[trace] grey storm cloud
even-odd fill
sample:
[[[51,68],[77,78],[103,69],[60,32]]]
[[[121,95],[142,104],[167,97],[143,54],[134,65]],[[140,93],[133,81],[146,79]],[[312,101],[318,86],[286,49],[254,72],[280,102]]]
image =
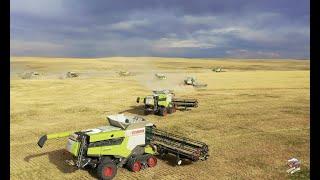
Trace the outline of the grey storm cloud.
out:
[[[268,0],[258,1],[254,0],[222,1],[203,0],[197,1],[172,0],[168,1],[158,0],[136,0],[128,1],[120,0],[114,1],[96,0],[92,1],[76,0],[57,0],[53,1],[45,0],[11,0],[11,55],[40,56],[100,57],[107,56],[169,56],[192,57],[235,57],[258,58],[309,58],[310,40],[310,24],[309,1],[297,0]]]

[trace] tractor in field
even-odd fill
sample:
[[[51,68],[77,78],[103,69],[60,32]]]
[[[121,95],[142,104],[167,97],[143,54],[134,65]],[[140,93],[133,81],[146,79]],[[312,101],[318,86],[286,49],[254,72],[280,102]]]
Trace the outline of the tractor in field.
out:
[[[155,125],[138,116],[125,116],[124,114],[108,115],[109,126],[104,126],[96,128],[74,132],[66,132],[44,135],[40,137],[38,144],[42,149],[47,139],[54,139],[68,137],[66,148],[68,152],[72,154],[73,159],[65,161],[70,165],[75,166],[80,169],[88,167],[96,169],[98,177],[105,180],[110,179],[116,176],[117,169],[121,167],[126,167],[133,172],[137,172],[145,168],[151,168],[157,165],[157,154],[163,157],[167,154],[172,154],[177,157],[176,161],[177,165],[181,164],[182,160],[188,160],[195,161],[209,159],[208,147],[205,143],[193,140],[183,137],[165,132],[156,128]]]
[[[198,83],[195,77],[187,77],[184,81],[185,85],[191,85],[195,87],[207,87],[207,84]]]
[[[137,98],[136,102],[139,103],[141,98],[142,100],[143,98],[144,108],[144,114],[147,115],[152,113],[153,114],[157,114],[162,116],[166,116],[168,114],[175,113],[178,108],[182,109],[187,110],[187,108],[193,108],[198,107],[198,101],[195,99],[188,99],[176,98],[174,97],[175,95],[172,91],[168,90],[153,90],[153,95],[149,95],[145,97],[137,97]]]
[[[155,75],[158,79],[163,80],[167,79],[167,78],[164,74],[158,73],[155,74]]]

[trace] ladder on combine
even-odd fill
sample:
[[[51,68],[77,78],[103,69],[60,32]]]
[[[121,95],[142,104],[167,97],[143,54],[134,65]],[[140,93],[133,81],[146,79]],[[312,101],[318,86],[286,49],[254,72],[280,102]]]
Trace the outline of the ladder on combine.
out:
[[[84,166],[83,161],[84,151],[86,144],[86,136],[82,135],[81,136],[81,142],[78,155],[76,165],[78,168],[81,168],[85,166],[86,164]]]
[[[146,131],[147,141],[148,141],[153,145],[157,147],[157,150],[160,155],[168,154],[169,153],[175,155],[177,158],[177,164],[180,165],[181,163],[181,159],[187,159],[193,161],[202,160],[206,160],[209,156],[208,151],[209,151],[208,147],[205,143],[180,136],[160,130],[153,127],[154,128],[148,128]]]

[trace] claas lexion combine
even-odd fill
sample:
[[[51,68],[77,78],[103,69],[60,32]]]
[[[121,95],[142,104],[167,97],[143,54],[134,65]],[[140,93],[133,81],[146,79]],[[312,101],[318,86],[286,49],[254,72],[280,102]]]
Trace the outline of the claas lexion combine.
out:
[[[117,174],[117,168],[125,167],[134,172],[140,171],[142,169],[156,166],[157,162],[156,156],[160,155],[162,157],[167,154],[171,154],[176,156],[176,161],[177,165],[181,164],[183,160],[195,161],[202,160],[206,160],[209,156],[208,151],[208,147],[205,143],[163,131],[156,128],[155,125],[138,116],[126,116],[123,114],[111,115],[107,117],[110,125],[76,132],[66,132],[44,135],[38,140],[38,144],[42,149],[47,139],[54,139],[58,138],[69,137],[67,143],[66,150],[73,155],[73,159],[67,160],[68,164],[73,165],[79,168],[91,167],[97,169],[97,174],[100,179],[111,179]]]
[[[161,80],[164,80],[168,78],[163,74],[159,73],[158,73],[156,73],[155,76],[156,77]]]
[[[189,108],[194,108],[198,107],[198,101],[195,99],[191,99],[175,98],[175,93],[174,95],[173,91],[167,90],[153,90],[153,95],[149,95],[145,97],[137,97],[137,98],[136,102],[139,103],[141,99],[143,99],[144,107],[144,113],[145,115],[150,114],[157,114],[163,116],[176,112],[177,109],[186,110]]]

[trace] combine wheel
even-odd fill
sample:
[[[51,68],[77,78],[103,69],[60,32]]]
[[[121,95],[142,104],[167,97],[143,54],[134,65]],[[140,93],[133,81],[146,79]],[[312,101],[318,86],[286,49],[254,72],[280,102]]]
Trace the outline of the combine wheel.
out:
[[[144,115],[149,115],[150,113],[150,111],[146,110],[144,110]]]
[[[115,162],[109,161],[103,161],[98,165],[97,170],[97,174],[100,180],[101,179],[105,180],[109,180],[113,178],[114,178],[117,172],[117,168],[115,164],[113,163]]]
[[[173,113],[176,112],[176,106],[173,106]]]
[[[129,170],[133,171],[134,172],[139,172],[140,171],[142,166],[140,161],[136,159],[132,159],[128,162],[128,166]]]
[[[173,107],[169,107],[168,110],[168,114],[172,114],[172,113],[176,112],[176,109],[174,105]]]
[[[154,156],[150,154],[146,154],[145,156],[144,154],[144,160],[148,166],[149,167],[155,167],[157,164],[157,158]]]
[[[160,115],[162,116],[166,116],[167,114],[167,108],[163,107],[161,107],[160,110]]]
[[[147,163],[149,167],[155,167],[157,164],[157,158],[154,156],[149,156],[147,159]]]

